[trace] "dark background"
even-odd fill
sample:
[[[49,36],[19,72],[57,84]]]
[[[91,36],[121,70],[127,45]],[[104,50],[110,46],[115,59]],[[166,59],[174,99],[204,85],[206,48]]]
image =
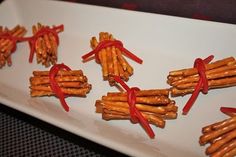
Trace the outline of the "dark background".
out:
[[[176,16],[191,18],[201,19],[206,20],[210,20],[220,22],[236,24],[236,1],[234,0],[179,0],[63,0],[66,1],[77,3],[81,3],[111,7],[118,8],[148,12]]]

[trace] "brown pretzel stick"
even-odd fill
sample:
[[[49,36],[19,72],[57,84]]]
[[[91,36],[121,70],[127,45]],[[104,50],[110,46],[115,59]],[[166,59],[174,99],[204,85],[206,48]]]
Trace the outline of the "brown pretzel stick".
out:
[[[91,84],[88,83],[87,77],[83,74],[82,70],[74,70],[68,71],[60,70],[57,74],[55,78],[56,81],[62,92],[66,94],[67,95],[71,95],[84,97],[91,89]],[[33,71],[33,77],[30,77],[30,82],[31,96],[48,96],[55,95],[55,94],[52,90],[50,85],[49,72],[47,71]]]
[[[109,81],[110,85],[114,85],[115,83],[113,76],[120,76],[123,80],[128,81],[129,77],[133,74],[133,69],[123,56],[121,50],[112,46],[110,46],[99,51],[98,54],[100,62],[102,69],[103,79]],[[99,35],[99,42],[94,36],[90,41],[90,42],[92,49],[95,49],[99,43],[106,40],[110,40],[113,41],[114,39],[112,35],[106,32],[100,32]]]
[[[0,68],[1,68],[7,64],[9,66],[13,65],[12,64],[11,56],[14,46],[15,46],[12,40],[4,38],[1,38],[0,41]],[[8,33],[14,37],[23,37],[26,33],[26,29],[23,27],[19,25],[17,25],[11,30],[10,30],[7,28],[5,28],[1,27],[0,31],[0,35],[2,33]]]
[[[236,85],[236,61],[233,57],[229,57],[209,64],[205,64],[206,72],[205,72],[208,83],[209,89],[222,88],[234,86]],[[186,69],[174,71],[169,72],[167,83],[171,85],[172,87],[170,91],[172,96],[184,96],[185,94],[189,94],[193,92],[199,80],[199,74],[196,73],[196,68],[189,68],[191,69]]]
[[[168,97],[168,93],[169,93],[168,89],[153,89],[149,90],[141,90],[136,92],[136,102],[135,106],[147,120],[150,123],[162,128],[165,126],[165,120],[170,119],[176,119],[177,117],[177,112],[178,108],[175,103],[175,101],[169,99]],[[129,105],[127,101],[127,93],[115,92],[108,92],[106,96],[102,96],[101,100],[97,100],[95,104],[97,113],[101,113],[104,120],[126,119],[130,119],[130,112]]]
[[[91,86],[89,87],[85,87],[77,89],[75,88],[61,88],[61,90],[64,94],[72,96],[76,96],[85,97],[87,93],[91,90]],[[53,92],[52,91],[50,87],[51,86],[48,86],[48,90],[45,90],[45,88],[42,90],[35,90],[35,88],[31,88],[31,93],[30,93],[32,97],[41,96],[51,96],[56,94]]]
[[[231,117],[227,119],[210,125],[203,127],[202,131],[203,135],[199,137],[199,143],[202,145],[206,145],[204,144],[210,143],[210,145],[206,150],[206,154],[207,154],[213,157],[221,157],[231,155],[229,156],[234,156],[235,154],[234,149],[236,149],[236,117]]]
[[[222,121],[220,122],[215,123],[208,126],[203,127],[202,132],[205,133],[215,130],[220,129],[218,128],[222,128],[230,124],[235,123],[236,123],[236,116]]]
[[[82,70],[72,70],[70,71],[60,71],[59,70],[58,75],[63,75],[64,76],[68,75],[77,76],[82,76],[83,74]],[[49,75],[49,71],[33,71],[33,75],[36,76],[48,76]]]
[[[144,90],[136,91],[136,96],[141,96],[139,97],[144,96],[162,96],[160,95],[167,96],[168,98],[169,93],[169,89],[151,89],[149,90]],[[124,93],[118,92],[108,92],[107,95],[110,96],[127,96],[127,92],[122,92]]]
[[[55,78],[57,82],[69,82],[74,81],[83,82],[87,82],[87,77],[85,76],[56,76]],[[37,77],[38,76],[34,77],[32,77],[31,76],[30,81],[32,85],[47,84],[50,83],[49,77],[45,76]]]

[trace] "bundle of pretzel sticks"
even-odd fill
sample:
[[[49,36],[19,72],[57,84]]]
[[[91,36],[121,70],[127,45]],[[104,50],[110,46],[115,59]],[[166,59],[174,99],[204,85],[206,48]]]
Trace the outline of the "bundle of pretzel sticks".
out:
[[[202,130],[203,135],[200,136],[199,142],[202,146],[208,143],[211,145],[206,149],[206,154],[211,156],[212,157],[232,157],[236,156],[236,116],[234,116],[227,119],[204,127]]]
[[[236,85],[236,62],[234,57],[228,57],[205,65],[206,72],[205,72],[208,83],[209,89],[220,88],[234,86]],[[183,96],[187,94],[192,93],[199,80],[199,76],[198,71],[196,68],[187,68],[189,69],[184,69],[172,71],[170,71],[168,76],[167,79],[167,83],[172,86],[171,91],[171,95],[174,96]]]
[[[1,35],[3,35],[3,36],[7,34],[13,37],[23,37],[26,33],[26,29],[22,26],[18,25],[13,28],[14,29],[9,30],[6,26],[4,29],[1,25],[0,28],[0,68],[1,68],[7,64],[9,66],[13,65],[12,64],[11,53],[16,50],[14,50],[16,46],[14,42],[9,38],[1,38]],[[17,42],[16,40],[15,42]]]
[[[169,93],[168,89],[153,89],[149,90],[141,90],[136,92],[136,102],[135,106],[147,120],[150,124],[153,124],[157,126],[157,127],[164,128],[166,119],[176,119],[177,117],[177,112],[178,108],[175,103],[176,102],[172,100],[168,97]],[[127,93],[125,92],[108,92],[106,96],[102,96],[101,100],[97,100],[95,105],[96,107],[96,112],[102,114],[102,118],[105,120],[126,119],[130,119],[130,114],[129,105],[127,101]]]
[[[123,56],[121,51],[120,49],[115,47],[116,46],[109,46],[111,47],[103,48],[98,54],[99,58],[102,69],[103,79],[109,81],[110,85],[114,85],[115,83],[113,76],[118,76],[125,81],[128,81],[129,77],[133,74],[133,68],[127,61]],[[91,41],[90,42],[92,49],[94,49],[98,46],[99,42],[100,42],[108,40],[115,40],[112,35],[106,32],[100,32],[99,35],[99,41],[98,41],[96,37],[92,37]]]
[[[55,78],[61,90],[65,95],[70,96],[76,96],[85,97],[88,92],[90,91],[92,86],[88,82],[88,78],[84,75],[82,70],[69,70],[71,71],[60,70],[57,74]],[[49,71],[33,71],[33,77],[30,77],[30,87],[31,91],[30,92],[31,96],[35,97],[38,96],[48,96],[55,95],[50,86],[50,84]]]
[[[57,62],[58,44],[55,37],[52,33],[45,33],[42,37],[38,37],[36,40],[35,47],[37,63],[40,63],[46,67],[50,67],[48,66],[53,65]],[[45,26],[39,23],[37,25],[33,25],[32,27],[32,31],[34,35],[43,28],[49,26]]]

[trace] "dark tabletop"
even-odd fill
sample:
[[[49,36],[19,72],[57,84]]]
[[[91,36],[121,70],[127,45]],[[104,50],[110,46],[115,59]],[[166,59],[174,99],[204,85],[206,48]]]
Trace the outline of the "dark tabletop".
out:
[[[20,112],[0,104],[0,157],[11,156],[82,156],[86,157],[95,156],[93,157],[102,156],[125,156],[125,155],[110,149],[104,147],[100,145],[78,136],[58,128]],[[69,0],[73,3],[83,3],[125,9],[169,15],[213,21],[236,24],[236,0],[226,0],[222,1],[218,0],[115,0]]]

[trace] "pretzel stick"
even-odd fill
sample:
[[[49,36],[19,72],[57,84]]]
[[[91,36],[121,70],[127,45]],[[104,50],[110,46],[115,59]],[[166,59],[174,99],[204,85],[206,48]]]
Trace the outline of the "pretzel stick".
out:
[[[132,75],[133,73],[133,69],[130,65],[122,55],[121,51],[118,49],[116,49],[118,60],[120,61],[123,68],[123,69],[129,73],[129,75]]]
[[[136,91],[136,96],[159,96],[163,95],[164,96],[168,96],[169,94],[169,89],[152,89],[148,90],[144,90]],[[127,92],[122,93],[120,92],[109,92],[108,91],[107,96],[127,96]]]
[[[108,72],[109,74],[108,69],[108,64],[107,57],[106,53],[107,53],[105,49],[103,49],[99,52],[99,56],[102,56],[100,58],[102,67],[102,71],[104,80],[108,79]]]
[[[57,43],[55,37],[51,34],[49,34],[49,38],[52,48],[51,52],[52,54],[52,58],[55,63],[57,60],[57,58],[58,54],[57,56],[58,52],[58,48]],[[55,64],[54,62],[53,64]]]
[[[113,63],[114,73],[115,76],[119,76],[118,63],[116,49],[113,45],[111,48],[112,58]]]
[[[119,61],[118,60],[118,64],[117,64],[119,72],[118,72],[121,79],[125,80],[123,81],[128,81],[129,78],[125,76],[125,73],[122,66],[121,65]]]
[[[82,70],[72,70],[68,71],[64,70],[60,70],[57,75],[64,76],[69,76],[67,75],[76,76],[82,76],[83,74]],[[36,76],[49,76],[49,71],[33,71],[33,75]]]
[[[88,92],[89,92],[91,88],[82,88],[78,89],[74,88],[61,88],[62,92],[66,94],[67,95],[72,95],[76,96],[85,97]],[[41,91],[43,90],[37,91],[33,90],[31,91],[31,95],[32,97],[45,96],[50,96],[55,95],[55,93],[51,91]]]
[[[87,77],[85,76],[56,76],[55,79],[57,82],[64,82],[69,81],[67,82],[76,81],[83,82],[87,82]],[[41,76],[43,77],[30,77],[30,81],[32,85],[48,84],[50,83],[50,81],[49,77],[45,76]]]
[[[92,37],[90,41],[91,48],[94,49],[97,47],[98,43],[97,39],[95,38],[97,37]]]
[[[107,61],[108,69],[108,73],[110,76],[114,76],[114,72],[113,63],[111,49],[109,46],[108,48],[106,48]]]
[[[202,132],[205,133],[215,130],[222,128],[229,125],[229,124],[236,123],[236,116],[216,123],[203,127]]]
[[[90,87],[90,84],[86,83],[76,82],[60,82],[62,83],[58,83],[59,87],[70,88],[76,88],[74,89],[79,88],[83,88]],[[48,91],[48,88],[50,88],[50,85],[46,84],[47,85],[43,84],[41,85],[33,85],[29,87],[33,90],[39,90]]]

